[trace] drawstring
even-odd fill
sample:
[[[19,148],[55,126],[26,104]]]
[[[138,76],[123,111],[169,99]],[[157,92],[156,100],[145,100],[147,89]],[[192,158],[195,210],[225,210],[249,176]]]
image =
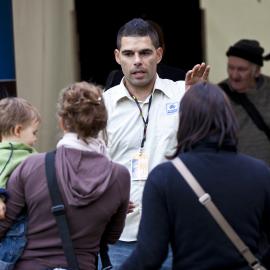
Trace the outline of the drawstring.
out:
[[[10,154],[7,161],[4,166],[0,173],[1,176],[2,174],[6,168],[12,157],[14,149],[12,143],[9,143],[11,149]]]

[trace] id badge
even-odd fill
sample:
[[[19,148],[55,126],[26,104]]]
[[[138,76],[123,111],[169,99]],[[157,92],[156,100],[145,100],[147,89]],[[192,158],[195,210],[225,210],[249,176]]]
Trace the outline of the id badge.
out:
[[[145,153],[136,153],[130,161],[130,169],[131,179],[134,180],[146,180],[148,175],[148,164],[149,160],[147,154]]]

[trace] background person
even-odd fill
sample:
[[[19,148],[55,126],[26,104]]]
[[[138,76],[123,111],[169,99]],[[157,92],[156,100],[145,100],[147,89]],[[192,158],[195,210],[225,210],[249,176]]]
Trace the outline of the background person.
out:
[[[233,108],[236,114],[240,126],[239,133],[239,151],[263,160],[270,166],[270,112],[269,108],[270,100],[270,77],[261,73],[261,69],[264,59],[263,54],[264,50],[257,40],[241,39],[229,48],[226,54],[228,57],[227,68],[228,78],[218,84],[224,90],[231,100]]]
[[[106,127],[107,115],[100,88],[92,84],[81,82],[72,85],[62,91],[59,97],[58,108],[59,123],[64,135],[57,145],[56,156],[56,174],[59,187],[66,209],[66,215],[69,223],[71,237],[80,268],[82,270],[96,269],[96,260],[102,236],[107,243],[114,243],[119,237],[123,228],[129,200],[130,178],[128,171],[124,166],[112,162],[106,155],[106,148],[103,142],[97,138],[98,133]],[[40,270],[55,268],[67,268],[67,263],[55,218],[51,212],[51,201],[45,173],[45,153],[33,155],[20,164],[12,174],[8,183],[7,190],[10,196],[7,202],[6,220],[0,222],[0,238],[8,230],[24,206],[27,206],[28,222],[27,237],[28,243],[21,257],[16,265],[15,270],[27,270],[31,269]]]
[[[207,83],[200,83],[193,86],[185,94],[180,103],[180,117],[177,135],[177,148],[171,158],[178,157],[182,160],[204,189],[211,197],[213,201],[244,242],[269,270],[270,262],[270,171],[264,162],[249,156],[237,152],[237,121],[227,98],[218,86]],[[221,269],[248,270],[250,267],[239,252],[216,223],[212,216],[198,200],[197,196],[175,168],[170,161],[159,165],[152,170],[146,182],[143,196],[142,215],[136,249],[120,269],[127,270],[159,269],[166,257],[169,243],[171,244],[173,253],[173,264],[172,269],[185,269],[198,270]],[[260,245],[265,235],[268,240],[267,249],[261,250]]]

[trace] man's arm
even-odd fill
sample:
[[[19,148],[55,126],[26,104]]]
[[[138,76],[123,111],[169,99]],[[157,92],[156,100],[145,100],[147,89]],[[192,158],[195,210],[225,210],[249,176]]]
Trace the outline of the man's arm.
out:
[[[138,236],[138,241],[135,249],[125,263],[121,266],[120,270],[140,270],[147,269],[152,270],[160,268],[168,253],[168,250],[170,238],[169,219],[166,205],[166,201],[163,194],[153,180],[155,180],[160,177],[160,174],[154,169],[150,174],[146,182],[143,195],[142,216]]]
[[[102,241],[107,244],[107,243],[112,244],[116,242],[119,238],[124,228],[126,215],[128,211],[129,206],[130,184],[130,175],[127,169],[123,167],[121,169],[121,174],[119,174],[119,181],[121,185],[119,189],[119,196],[121,196],[121,203],[116,213],[112,216],[110,221],[107,225],[102,237]]]

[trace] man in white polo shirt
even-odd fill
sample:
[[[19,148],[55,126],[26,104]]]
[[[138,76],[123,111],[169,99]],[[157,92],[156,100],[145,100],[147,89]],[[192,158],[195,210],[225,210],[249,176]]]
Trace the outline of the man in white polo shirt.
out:
[[[176,144],[176,132],[178,128],[178,118],[179,102],[185,91],[190,85],[202,80],[206,80],[209,72],[209,67],[203,63],[194,67],[186,76],[186,81],[174,81],[160,78],[157,74],[157,65],[162,59],[163,50],[159,45],[159,39],[156,30],[146,21],[139,18],[130,21],[120,28],[117,37],[117,49],[115,49],[115,59],[122,69],[124,76],[120,84],[107,90],[104,94],[104,98],[108,112],[108,145],[109,153],[112,159],[124,165],[130,170],[131,178],[130,212],[127,216],[124,230],[118,243],[110,247],[110,256],[115,270],[127,258],[134,248],[136,242],[141,213],[141,202],[143,190],[149,171],[154,167],[165,160],[167,155],[171,154]],[[171,269],[170,262],[165,263],[162,269]]]

